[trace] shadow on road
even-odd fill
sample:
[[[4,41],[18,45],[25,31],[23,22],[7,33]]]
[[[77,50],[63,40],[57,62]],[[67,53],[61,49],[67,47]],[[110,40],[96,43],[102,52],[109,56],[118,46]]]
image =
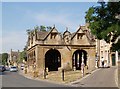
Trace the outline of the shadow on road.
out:
[[[3,71],[5,72],[0,72],[0,76],[4,75],[8,75],[12,74],[8,71]]]

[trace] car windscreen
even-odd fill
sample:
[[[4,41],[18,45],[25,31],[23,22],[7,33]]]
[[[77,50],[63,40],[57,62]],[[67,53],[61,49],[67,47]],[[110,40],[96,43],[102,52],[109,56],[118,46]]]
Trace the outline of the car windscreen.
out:
[[[16,67],[10,67],[13,68],[18,68]]]

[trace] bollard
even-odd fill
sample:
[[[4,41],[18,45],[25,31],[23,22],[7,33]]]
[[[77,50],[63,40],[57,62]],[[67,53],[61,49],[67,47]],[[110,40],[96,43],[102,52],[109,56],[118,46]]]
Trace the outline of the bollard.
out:
[[[84,66],[83,68],[83,78],[84,76]]]
[[[24,71],[25,74],[27,74],[27,66],[25,66]]]
[[[46,79],[46,73],[47,75],[46,70],[46,69],[45,67],[44,74],[44,79]]]
[[[62,69],[62,79],[64,82],[64,69]]]
[[[27,74],[27,69],[25,69],[25,74]]]
[[[34,78],[38,77],[38,72],[35,70],[33,73],[33,77],[36,77]]]
[[[84,77],[84,67],[81,68],[82,77]]]

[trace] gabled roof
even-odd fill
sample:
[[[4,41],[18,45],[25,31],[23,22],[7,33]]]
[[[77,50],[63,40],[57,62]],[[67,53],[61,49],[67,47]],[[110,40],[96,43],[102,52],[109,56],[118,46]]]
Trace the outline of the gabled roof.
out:
[[[37,34],[37,39],[40,40],[44,40],[51,34],[53,30],[56,30],[57,31],[56,33],[58,33],[58,32],[57,29],[55,27],[55,26],[49,31],[44,31],[46,32],[42,31],[38,31]]]
[[[72,36],[71,41],[79,31],[82,30],[83,34],[84,32],[87,38],[88,38],[89,42],[94,41],[94,36],[91,34],[90,33],[89,29],[88,29],[84,26],[80,26],[76,32],[71,34],[73,35]],[[86,31],[88,32],[85,32]]]
[[[58,33],[57,29],[55,27],[55,25],[48,33],[44,39],[44,40],[51,34],[53,30],[56,30],[57,32]]]
[[[82,30],[81,27],[82,26],[78,27],[78,30],[74,33],[72,33],[72,34],[71,41],[79,31]]]
[[[66,26],[66,30],[63,34],[64,36],[66,32],[67,33],[71,34],[69,30],[68,32],[68,28]]]
[[[40,40],[44,40],[48,33],[49,32],[39,31],[37,33],[37,39]]]

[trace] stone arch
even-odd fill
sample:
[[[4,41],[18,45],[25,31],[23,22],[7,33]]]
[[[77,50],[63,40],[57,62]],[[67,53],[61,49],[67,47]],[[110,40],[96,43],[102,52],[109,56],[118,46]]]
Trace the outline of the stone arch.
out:
[[[61,67],[61,55],[59,51],[55,49],[52,49],[48,50],[45,54],[45,68],[48,68],[48,71],[58,71],[58,68]]]
[[[72,58],[72,63],[73,69],[75,66],[76,70],[81,70],[82,56],[83,54],[83,57],[84,61],[83,61],[86,67],[87,63],[87,52],[84,50],[77,50],[73,53]]]

